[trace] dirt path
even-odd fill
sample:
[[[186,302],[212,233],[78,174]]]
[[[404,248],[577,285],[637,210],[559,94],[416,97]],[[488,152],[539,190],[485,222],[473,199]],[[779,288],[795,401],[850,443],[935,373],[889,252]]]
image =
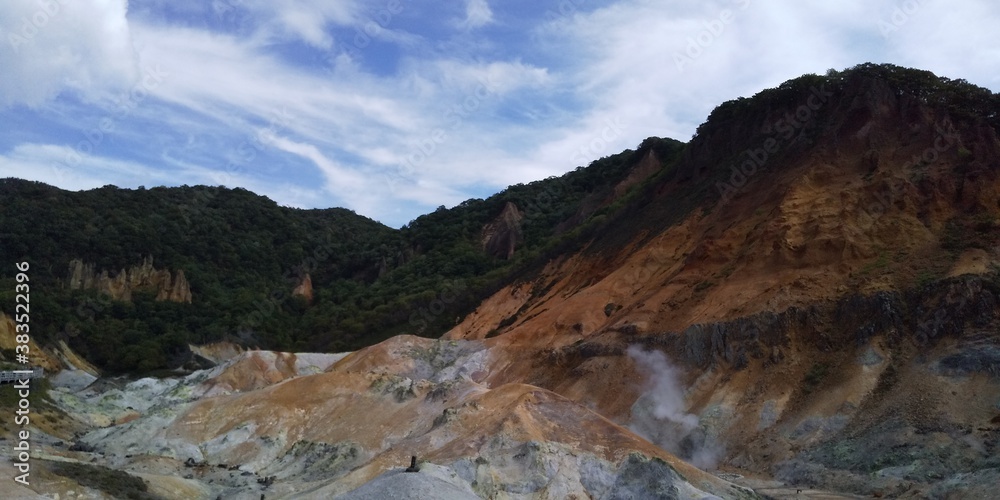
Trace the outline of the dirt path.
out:
[[[797,488],[775,480],[748,477],[732,473],[717,473],[716,475],[737,485],[753,489],[759,495],[777,500],[790,499],[808,499],[825,500],[856,499],[869,498],[861,496],[806,488]]]

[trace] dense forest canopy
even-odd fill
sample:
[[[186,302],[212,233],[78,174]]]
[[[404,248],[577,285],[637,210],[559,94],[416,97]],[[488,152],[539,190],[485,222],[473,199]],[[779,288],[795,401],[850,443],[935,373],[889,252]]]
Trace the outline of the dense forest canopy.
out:
[[[400,333],[439,336],[516,271],[530,265],[569,230],[587,220],[578,213],[583,200],[607,198],[611,187],[625,177],[640,152],[628,151],[596,161],[557,178],[513,186],[487,199],[474,199],[424,215],[397,231],[346,209],[304,210],[284,207],[241,188],[194,186],[127,190],[110,186],[74,193],[40,183],[9,178],[0,180],[0,261],[12,264],[1,272],[0,304],[13,304],[13,262],[29,261],[33,288],[32,334],[41,342],[64,340],[85,357],[113,372],[149,371],[175,366],[188,356],[187,344],[227,340],[268,349],[350,351]],[[94,290],[69,289],[69,262],[76,258],[112,276],[151,257],[156,269],[183,270],[194,298],[190,304],[156,300],[154,292],[136,292],[129,301],[117,300]],[[498,258],[482,250],[482,229],[499,215],[510,202],[522,212],[522,240],[513,259]],[[311,302],[291,292],[308,273],[315,293]],[[669,154],[680,150],[680,142],[650,139],[643,148],[655,146]],[[565,222],[575,216],[580,220],[568,226]]]

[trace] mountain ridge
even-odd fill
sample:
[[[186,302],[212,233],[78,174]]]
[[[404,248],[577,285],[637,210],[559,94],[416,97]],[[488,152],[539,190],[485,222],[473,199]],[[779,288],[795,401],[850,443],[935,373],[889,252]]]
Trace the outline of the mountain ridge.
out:
[[[886,140],[872,121],[886,105],[900,110],[896,122],[915,124],[933,112],[934,127],[949,129],[921,143],[926,147],[908,152],[910,160],[959,154],[971,159],[961,168],[991,175],[1000,152],[996,136],[996,94],[962,81],[937,78],[928,72],[887,65],[863,64],[844,71],[799,77],[750,97],[728,101],[715,108],[688,144],[650,137],[635,149],[604,158],[559,177],[513,186],[485,200],[473,200],[422,216],[396,231],[342,209],[310,210],[285,209],[245,190],[199,187],[118,190],[108,187],[73,194],[32,182],[5,180],[0,194],[16,203],[1,213],[3,258],[12,261],[39,259],[42,287],[67,278],[51,270],[64,268],[57,256],[62,250],[106,270],[128,268],[151,256],[168,268],[184,269],[195,294],[203,296],[199,328],[207,333],[199,338],[175,331],[178,341],[157,343],[180,357],[185,343],[231,340],[278,349],[351,349],[397,333],[441,334],[509,279],[536,274],[549,260],[584,246],[589,253],[635,245],[634,234],[658,235],[699,205],[704,211],[725,210],[735,197],[756,196],[751,187],[781,172],[761,173],[807,152],[818,134],[826,134],[830,155],[851,156],[850,148],[866,147],[861,167],[874,172],[881,160],[875,145]],[[476,251],[486,227],[512,207],[525,219],[502,250]],[[864,209],[877,218],[902,200],[898,179],[865,186]],[[43,327],[43,337],[55,339],[67,331],[87,331],[87,321],[103,321],[99,313],[64,317]],[[111,306],[98,297],[72,298],[54,289],[54,309],[111,310]],[[308,307],[296,301],[294,291],[308,273],[318,293]],[[442,282],[464,282],[468,298],[441,301]],[[208,321],[208,310],[227,310],[251,320]],[[978,188],[964,179],[959,185],[937,187],[968,196]],[[214,235],[229,235],[219,249],[205,243]],[[949,112],[956,115],[967,143],[962,144]],[[177,360],[162,358],[146,366],[162,368]],[[138,330],[157,334],[156,327],[140,320]],[[867,124],[865,147],[853,136]],[[241,269],[249,272],[224,275],[212,269]],[[675,198],[670,204],[654,202],[668,192]],[[706,287],[714,280],[706,279],[692,285]],[[223,298],[224,292],[240,298],[236,302]],[[176,313],[157,311],[167,321]],[[353,309],[335,306],[352,300]],[[725,201],[716,208],[708,208],[718,199]],[[60,233],[60,246],[50,243]],[[871,257],[872,249],[857,250]],[[371,314],[353,314],[360,308]]]
[[[966,82],[890,65],[863,64],[841,72],[805,76],[717,107],[688,144],[657,137],[554,179],[512,186],[499,194],[421,216],[398,231],[344,216],[339,227],[322,218],[296,223],[287,212],[253,204],[248,194],[203,187],[218,218],[190,219],[199,228],[259,230],[223,251],[204,243],[205,260],[259,265],[245,275],[220,277],[213,298],[206,262],[183,264],[195,298],[191,304],[164,303],[139,292],[131,305],[51,288],[49,337],[85,350],[109,327],[125,341],[124,362],[157,353],[160,338],[175,354],[148,369],[185,363],[192,336],[289,351],[354,351],[330,364],[299,371],[313,356],[246,352],[223,373],[197,371],[182,381],[134,382],[124,393],[144,394],[163,383],[161,409],[128,410],[126,423],[88,432],[81,444],[117,457],[139,450],[159,456],[159,474],[175,474],[185,461],[237,462],[291,498],[304,485],[316,496],[342,493],[405,463],[415,448],[465,491],[518,498],[653,491],[739,498],[753,494],[702,473],[680,460],[721,468],[727,479],[752,485],[755,477],[853,494],[910,498],[987,495],[1000,473],[996,452],[1000,440],[1000,98]],[[313,301],[294,296],[300,270],[309,274]],[[346,252],[327,262],[323,241],[340,236]],[[92,389],[93,413],[118,393]],[[140,472],[145,461],[113,458],[118,467]],[[273,215],[294,229],[253,226]],[[217,377],[212,394],[186,387]],[[484,234],[502,234],[492,254],[484,246]],[[256,249],[254,237],[278,245],[272,254]],[[225,491],[257,491],[249,478]],[[72,312],[93,301],[98,309],[82,317]],[[605,443],[584,443],[590,434],[607,434]],[[314,425],[332,413],[341,425]],[[20,205],[40,212],[48,209],[13,197]],[[365,410],[352,413],[349,401],[361,401]],[[17,233],[4,223],[4,243]],[[272,259],[284,248],[296,258]],[[316,241],[309,249],[288,240]]]

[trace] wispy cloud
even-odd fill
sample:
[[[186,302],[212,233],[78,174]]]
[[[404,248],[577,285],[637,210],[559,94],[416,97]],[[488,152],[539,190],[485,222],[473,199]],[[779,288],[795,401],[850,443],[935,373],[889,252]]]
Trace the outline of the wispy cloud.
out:
[[[61,12],[37,16],[45,26],[31,24],[41,4],[28,0],[0,2],[0,121],[16,124],[0,140],[3,175],[19,175],[73,189],[111,183],[127,186],[211,182],[216,178],[275,197],[280,203],[321,207],[340,205],[397,226],[435,207],[489,194],[507,185],[556,175],[636,144],[651,134],[686,140],[715,105],[803,74],[870,61],[916,66],[999,89],[1000,36],[993,27],[1000,18],[1000,6],[985,0],[948,4],[921,2],[917,11],[891,0],[816,5],[790,1],[718,0],[675,6],[647,0],[569,1],[550,7],[469,0],[442,14],[439,6],[413,2],[219,0],[209,6],[152,0],[120,0],[92,0],[57,4]],[[112,124],[95,147],[86,147],[87,135],[110,118]],[[67,173],[66,154],[86,157]],[[155,85],[142,84],[150,70],[163,76]],[[23,33],[33,33],[27,44],[10,43]]]
[[[493,13],[487,1],[488,0],[466,0],[466,6],[465,19],[458,24],[464,29],[475,29],[490,24],[493,20]]]
[[[78,92],[83,98],[97,98],[110,88],[128,88],[138,77],[137,56],[133,50],[129,26],[126,18],[127,0],[95,0],[87,2],[33,2],[18,0],[3,3],[0,10],[0,65],[3,69],[3,76],[0,80],[0,107],[18,103],[36,107],[66,91]]]
[[[26,143],[17,146],[7,154],[0,154],[0,171],[6,177],[16,177],[28,179],[43,179],[47,182],[71,190],[91,189],[110,184],[122,186],[159,185],[171,182],[171,174],[134,162],[84,154],[72,148],[59,145]],[[70,163],[66,162],[67,158],[73,159]]]

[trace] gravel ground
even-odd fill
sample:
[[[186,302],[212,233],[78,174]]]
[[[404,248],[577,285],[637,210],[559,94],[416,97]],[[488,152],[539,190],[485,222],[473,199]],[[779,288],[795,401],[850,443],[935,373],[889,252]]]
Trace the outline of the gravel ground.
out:
[[[439,500],[478,500],[479,498],[466,483],[459,478],[449,469],[429,464],[424,464],[419,472],[409,473],[401,469],[389,471],[360,487],[336,498],[340,500],[389,500],[426,499],[433,498]]]

